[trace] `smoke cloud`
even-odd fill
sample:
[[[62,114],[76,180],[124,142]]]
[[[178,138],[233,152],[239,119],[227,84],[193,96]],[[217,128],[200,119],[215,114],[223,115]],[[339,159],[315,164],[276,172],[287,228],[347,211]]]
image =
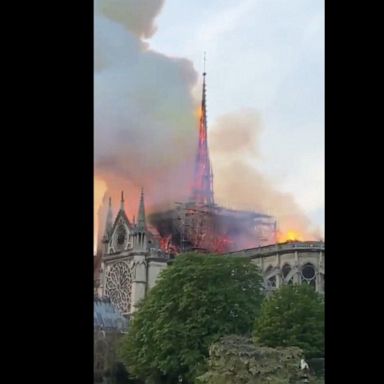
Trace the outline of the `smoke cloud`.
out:
[[[147,205],[149,209],[162,206],[184,198],[188,194],[197,139],[197,118],[195,113],[198,104],[193,95],[193,88],[197,80],[197,75],[190,61],[178,58],[171,58],[150,50],[143,38],[151,36],[155,32],[154,20],[165,1],[126,0],[104,1],[100,0],[95,3],[95,67],[94,82],[95,178],[104,182],[116,208],[119,203],[120,190],[124,189],[126,197],[126,210],[131,217],[137,210],[140,187],[144,187]]]
[[[104,16],[121,24],[129,31],[136,36],[140,38],[149,38],[155,33],[156,28],[153,22],[155,18],[159,13],[163,5],[165,0],[96,0],[96,10]]]
[[[213,125],[210,137],[210,145],[213,162],[214,184],[216,202],[238,209],[253,210],[273,215],[277,218],[280,231],[285,233],[290,231],[298,233],[304,240],[319,239],[319,231],[311,226],[311,222],[295,201],[291,194],[280,192],[273,182],[261,173],[254,165],[262,159],[257,146],[262,130],[262,123],[258,114],[250,109],[221,116]]]

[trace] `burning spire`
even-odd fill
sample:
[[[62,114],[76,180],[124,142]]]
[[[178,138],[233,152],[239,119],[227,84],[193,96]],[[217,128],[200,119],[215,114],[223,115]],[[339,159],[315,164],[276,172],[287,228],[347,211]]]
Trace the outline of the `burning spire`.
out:
[[[201,110],[199,125],[199,130],[198,149],[196,157],[191,201],[199,204],[210,205],[214,205],[213,184],[213,177],[209,155],[207,137],[207,127],[206,104],[206,84],[205,80],[206,76],[205,67],[205,55],[204,58],[203,86]]]

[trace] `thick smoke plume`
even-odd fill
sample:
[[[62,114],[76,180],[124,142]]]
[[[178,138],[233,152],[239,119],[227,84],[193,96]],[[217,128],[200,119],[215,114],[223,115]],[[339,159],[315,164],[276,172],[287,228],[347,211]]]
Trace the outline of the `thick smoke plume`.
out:
[[[239,209],[254,210],[272,215],[277,218],[279,230],[284,233],[291,232],[297,233],[304,240],[320,239],[319,232],[311,227],[311,222],[297,204],[291,194],[280,192],[274,184],[254,166],[261,161],[261,156],[257,147],[262,126],[261,120],[256,112],[249,110],[239,112],[221,116],[213,125],[210,137],[210,145],[213,162],[215,196],[217,202]]]
[[[140,187],[144,187],[147,207],[161,207],[183,198],[188,193],[197,138],[197,119],[196,115],[197,103],[192,92],[197,79],[197,75],[190,60],[171,58],[150,50],[143,39],[152,35],[155,31],[154,19],[163,5],[163,0],[111,0],[109,1],[97,1],[95,5],[95,67],[94,82],[95,94],[94,98],[95,162],[95,177],[98,182],[103,181],[106,185],[107,193],[112,196],[115,211],[119,203],[120,190],[124,189],[125,193],[126,209],[131,218],[136,213]]]
[[[96,11],[102,14],[108,18],[116,21],[125,27],[129,31],[139,38],[147,38],[152,36],[156,30],[156,28],[153,22],[155,17],[158,15],[163,5],[165,0],[96,0]]]

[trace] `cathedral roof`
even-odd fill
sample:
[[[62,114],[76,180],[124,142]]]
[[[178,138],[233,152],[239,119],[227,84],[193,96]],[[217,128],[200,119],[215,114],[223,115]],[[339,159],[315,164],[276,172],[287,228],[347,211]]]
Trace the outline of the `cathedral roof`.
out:
[[[94,329],[102,329],[107,331],[109,330],[122,331],[127,329],[128,325],[128,321],[111,303],[109,299],[105,298],[94,298]]]

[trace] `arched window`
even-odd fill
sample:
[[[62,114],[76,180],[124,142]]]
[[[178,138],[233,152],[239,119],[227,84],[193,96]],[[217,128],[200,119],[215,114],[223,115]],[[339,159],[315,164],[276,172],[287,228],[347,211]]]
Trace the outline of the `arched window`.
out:
[[[282,268],[282,272],[283,282],[286,284],[291,285],[293,284],[293,280],[292,267],[287,263],[285,264],[284,264]]]
[[[315,287],[316,285],[316,272],[315,268],[312,264],[308,263],[304,265],[303,266],[301,270],[302,282],[304,282],[311,286]]]
[[[291,270],[291,266],[290,265],[286,263],[282,268],[282,274],[284,279],[286,278]]]
[[[267,287],[268,289],[272,289],[276,288],[276,275],[275,275],[271,277],[267,280]]]

